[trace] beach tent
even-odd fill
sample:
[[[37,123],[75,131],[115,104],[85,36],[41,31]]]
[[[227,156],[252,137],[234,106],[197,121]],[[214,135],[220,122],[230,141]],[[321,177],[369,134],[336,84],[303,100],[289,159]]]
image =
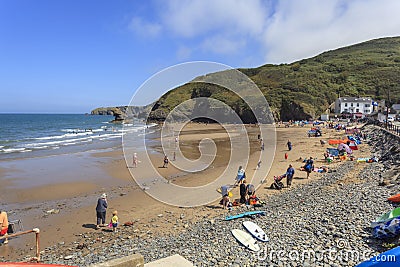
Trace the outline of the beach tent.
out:
[[[346,144],[348,140],[347,138],[345,139],[331,139],[327,142],[331,145],[338,144],[342,144],[342,143]]]
[[[346,144],[342,143],[338,145],[338,149],[339,151],[344,149],[345,150],[347,154],[351,154],[353,153],[352,149]]]
[[[337,157],[339,154],[339,150],[335,148],[327,148],[327,151],[330,155],[335,156]]]
[[[358,150],[358,147],[355,142],[351,142],[349,145],[349,147],[353,150]]]

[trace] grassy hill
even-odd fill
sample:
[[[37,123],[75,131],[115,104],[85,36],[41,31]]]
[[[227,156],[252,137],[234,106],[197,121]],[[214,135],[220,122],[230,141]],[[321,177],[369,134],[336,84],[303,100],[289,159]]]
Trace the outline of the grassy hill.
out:
[[[301,60],[290,64],[270,65],[264,65],[257,68],[238,69],[252,79],[262,91],[270,106],[276,120],[305,119],[312,117],[317,117],[327,109],[332,102],[339,96],[369,96],[375,99],[386,99],[390,89],[390,103],[400,103],[400,37],[377,39],[346,47],[326,52],[312,58]],[[153,108],[150,116],[151,120],[162,120],[177,105],[185,100],[201,96],[211,97],[222,101],[230,106],[247,122],[254,122],[254,117],[249,112],[249,108],[239,97],[223,88],[207,83],[189,83],[172,90],[162,96]]]

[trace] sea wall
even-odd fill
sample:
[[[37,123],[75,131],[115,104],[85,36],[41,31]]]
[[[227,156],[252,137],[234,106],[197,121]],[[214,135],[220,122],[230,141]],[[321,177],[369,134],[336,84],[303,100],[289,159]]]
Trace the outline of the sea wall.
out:
[[[386,184],[400,184],[400,136],[386,130],[378,126],[372,125],[368,125],[363,128],[363,132],[368,136],[367,141],[370,146],[374,156],[378,158],[383,167],[381,170],[381,180],[384,180]]]

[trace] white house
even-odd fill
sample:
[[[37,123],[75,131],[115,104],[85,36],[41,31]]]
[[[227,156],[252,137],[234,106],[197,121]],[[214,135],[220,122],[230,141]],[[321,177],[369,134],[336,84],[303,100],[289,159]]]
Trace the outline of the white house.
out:
[[[354,117],[365,117],[365,115],[371,114],[373,111],[373,102],[372,98],[366,97],[339,97],[335,102],[335,113],[337,114],[346,113],[350,113],[354,115]]]

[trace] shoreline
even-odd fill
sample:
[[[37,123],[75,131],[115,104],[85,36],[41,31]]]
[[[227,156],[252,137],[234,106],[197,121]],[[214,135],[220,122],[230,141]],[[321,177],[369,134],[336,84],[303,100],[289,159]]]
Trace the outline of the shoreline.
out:
[[[149,237],[162,233],[166,235],[185,229],[186,225],[190,225],[207,218],[226,213],[219,206],[217,202],[204,207],[185,209],[169,206],[158,202],[142,191],[136,184],[130,183],[129,173],[121,151],[112,151],[102,155],[93,155],[101,157],[107,156],[113,159],[104,166],[104,171],[120,181],[129,182],[124,186],[115,188],[109,192],[110,211],[117,209],[123,222],[131,220],[135,223],[136,231],[135,236],[148,236],[148,230],[151,234]],[[95,219],[93,206],[102,189],[87,195],[83,200],[66,200],[67,204],[72,201],[76,207],[61,208],[59,214],[50,214],[46,219],[50,228],[44,231],[42,235],[59,236],[58,240],[43,238],[44,246],[54,246],[61,239],[65,244],[79,238],[76,237],[88,233],[98,234],[103,233],[88,229]],[[319,138],[309,139],[305,137],[306,128],[277,128],[278,134],[278,144],[273,164],[265,183],[257,195],[263,199],[281,192],[267,189],[272,181],[273,175],[280,175],[285,171],[289,162],[295,163],[297,168],[302,164],[295,161],[301,155],[317,150],[312,156],[323,154],[319,152],[326,149],[319,144]],[[302,184],[319,179],[321,175],[312,173],[312,178],[308,180],[304,179],[305,173],[299,172],[296,167],[296,173],[294,181],[294,188]],[[174,182],[190,185],[199,180],[201,175],[189,175],[181,177],[176,177]],[[289,161],[285,161],[283,155],[287,151],[285,144],[289,136],[295,137],[292,142],[294,146],[289,157]],[[257,156],[258,144],[254,148],[251,160],[255,167]],[[70,218],[77,216],[83,218],[82,222],[73,222]],[[168,168],[163,174],[168,175],[176,175],[172,169]],[[325,139],[329,136],[337,135],[333,131],[322,137]],[[169,216],[169,222],[156,223]],[[59,225],[59,229],[52,229],[51,225]],[[254,171],[251,167],[248,172],[250,177]],[[77,202],[86,202],[78,208]],[[62,235],[59,231],[70,233],[69,235]],[[295,138],[304,136],[305,140]],[[234,192],[234,197],[238,196],[238,192]],[[173,223],[180,221],[178,226]],[[21,252],[18,257],[23,257]]]

